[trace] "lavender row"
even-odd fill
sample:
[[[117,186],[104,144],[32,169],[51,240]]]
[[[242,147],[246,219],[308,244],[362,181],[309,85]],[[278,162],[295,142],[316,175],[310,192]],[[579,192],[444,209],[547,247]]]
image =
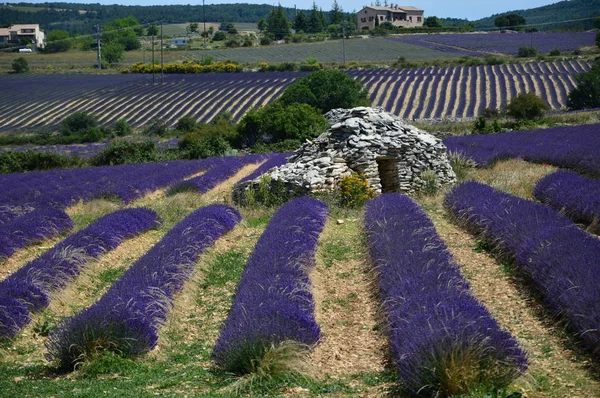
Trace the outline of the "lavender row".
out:
[[[232,177],[243,167],[246,165],[262,161],[270,155],[247,155],[243,157],[232,156],[221,158],[215,162],[215,164],[208,171],[201,175],[179,183],[172,188],[172,192],[177,192],[185,190],[197,191],[201,193],[205,193],[219,184]]]
[[[240,184],[245,182],[254,180],[273,168],[278,167],[282,165],[287,163],[289,157],[294,154],[291,152],[286,153],[275,153],[271,154],[267,160],[254,171],[245,177],[240,180],[237,184]]]
[[[596,358],[600,357],[600,286],[597,282],[597,277],[600,273],[600,240],[574,225],[570,220],[544,205],[509,195],[477,182],[467,182],[453,188],[446,197],[445,206],[462,224],[476,233],[481,234],[486,241],[495,244],[500,251],[514,260],[514,265],[530,282],[541,295],[543,301],[551,312],[561,316],[579,336],[587,348]]]
[[[60,369],[73,369],[78,363],[103,350],[108,350],[128,356],[136,356],[152,350],[156,346],[159,329],[164,322],[172,306],[175,293],[181,290],[184,283],[193,271],[195,264],[204,250],[232,228],[240,221],[241,217],[237,210],[228,206],[216,204],[200,208],[189,215],[168,232],[163,238],[125,272],[96,303],[74,316],[63,321],[50,336],[47,344],[49,360],[54,361]]]
[[[315,319],[314,306],[308,273],[314,265],[314,256],[319,234],[324,227],[328,211],[326,205],[316,199],[308,198],[298,198],[284,204],[271,219],[247,263],[238,286],[230,313],[222,328],[212,355],[218,365],[231,372],[239,374],[249,373],[255,361],[259,361],[271,346],[290,341],[310,346],[316,344],[320,337],[320,329]]]
[[[401,386],[409,396],[447,396],[465,393],[482,385],[504,386],[525,371],[527,366],[525,354],[514,337],[500,326],[487,310],[472,294],[468,283],[461,273],[460,268],[437,233],[433,224],[426,214],[416,203],[406,196],[398,194],[385,194],[367,203],[364,221],[371,256],[378,279],[379,292],[385,316],[392,355],[401,380]]]
[[[70,231],[73,227],[73,223],[69,216],[62,210],[54,208],[40,208],[19,217],[13,219],[0,225],[0,260],[10,257],[15,251],[28,245],[42,240],[51,238]]]
[[[491,166],[495,162],[502,159],[518,158],[537,163],[546,163],[561,167],[568,168],[593,175],[600,175],[600,124],[590,125],[572,126],[484,135],[457,136],[444,139],[444,143],[450,152],[460,153],[472,159],[479,165],[485,167]]]
[[[40,310],[48,306],[52,294],[61,290],[82,271],[91,259],[98,258],[104,253],[112,250],[119,246],[122,241],[135,236],[157,225],[158,217],[152,210],[141,208],[116,211],[99,219],[84,229],[71,235],[48,251],[27,264],[0,282],[0,337],[14,337],[30,320],[30,312]]]
[[[0,176],[0,184],[6,189],[0,196],[0,205],[8,209],[3,212],[3,217],[11,218],[11,210],[17,212],[21,211],[20,206],[26,205],[31,208],[50,206],[64,208],[72,205],[81,200],[90,200],[97,197],[108,196],[115,196],[129,203],[150,191],[169,186],[186,177],[199,171],[208,169],[219,161],[215,158],[211,158],[195,161],[180,161],[113,166],[93,167],[81,169],[55,170],[42,172],[20,173],[8,174]]]
[[[597,226],[600,222],[600,180],[587,179],[572,171],[561,170],[548,175],[539,180],[534,189],[533,194],[535,198],[577,222],[588,224],[593,224]]]

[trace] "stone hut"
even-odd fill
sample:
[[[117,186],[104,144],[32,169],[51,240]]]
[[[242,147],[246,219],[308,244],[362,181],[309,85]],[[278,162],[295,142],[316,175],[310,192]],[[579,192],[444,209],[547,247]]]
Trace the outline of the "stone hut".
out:
[[[428,179],[434,178],[438,185],[456,183],[456,176],[449,163],[446,147],[441,140],[406,123],[402,119],[379,108],[358,107],[351,109],[335,109],[325,114],[330,123],[329,130],[312,141],[307,141],[288,159],[288,163],[268,172],[272,181],[282,183],[299,194],[304,194],[335,190],[338,186],[341,178],[354,172],[364,173],[371,187],[376,193],[397,192],[411,193],[424,189],[426,182],[421,175],[428,170]],[[255,188],[260,178],[237,187],[238,192],[246,189]]]

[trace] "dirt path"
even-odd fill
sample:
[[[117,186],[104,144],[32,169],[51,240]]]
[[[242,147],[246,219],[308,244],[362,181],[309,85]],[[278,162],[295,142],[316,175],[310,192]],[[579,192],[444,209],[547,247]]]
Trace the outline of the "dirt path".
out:
[[[345,220],[344,224],[337,224],[335,219],[330,219],[321,235],[317,256],[317,266],[311,275],[314,296],[316,304],[316,317],[322,332],[321,341],[313,353],[313,361],[319,373],[334,377],[344,376],[364,372],[380,372],[385,368],[384,354],[387,344],[385,338],[377,332],[377,314],[378,305],[372,295],[372,284],[367,259],[367,250],[362,243],[360,234],[361,228],[359,219]]]

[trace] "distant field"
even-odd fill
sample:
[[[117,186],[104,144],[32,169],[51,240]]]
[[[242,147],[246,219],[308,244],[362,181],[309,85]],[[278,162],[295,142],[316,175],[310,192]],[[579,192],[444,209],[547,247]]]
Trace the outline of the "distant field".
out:
[[[12,93],[10,102],[0,104],[0,131],[24,131],[55,127],[63,119],[74,112],[83,110],[95,113],[103,124],[112,124],[120,118],[126,118],[134,128],[143,126],[155,118],[160,118],[174,125],[180,117],[192,117],[202,122],[209,122],[221,112],[230,112],[237,121],[252,107],[265,105],[276,99],[287,86],[304,74],[300,72],[276,73],[258,73],[166,75],[163,85],[159,76],[152,85],[152,75],[86,75],[82,74],[32,75],[0,75],[0,86]],[[589,69],[589,63],[580,60],[564,62],[485,66],[435,67],[349,71],[349,75],[362,81],[368,90],[374,106],[380,106],[404,119],[453,118],[477,117],[484,108],[504,108],[510,99],[519,93],[532,91],[541,96],[554,111],[565,107],[568,93],[575,85],[574,75]]]
[[[240,62],[254,63],[263,61],[272,63],[285,62],[300,62],[309,57],[314,57],[321,62],[343,62],[343,45],[342,40],[329,40],[324,42],[281,45],[275,45],[252,48],[241,48],[222,50],[210,50],[198,52],[188,52],[193,56],[200,57],[208,55],[217,60],[224,60],[228,59]],[[431,49],[420,47],[405,43],[400,43],[378,38],[363,39],[357,38],[345,40],[346,61],[373,62],[394,61],[400,57],[404,57],[409,60],[418,60],[456,57],[454,55]]]

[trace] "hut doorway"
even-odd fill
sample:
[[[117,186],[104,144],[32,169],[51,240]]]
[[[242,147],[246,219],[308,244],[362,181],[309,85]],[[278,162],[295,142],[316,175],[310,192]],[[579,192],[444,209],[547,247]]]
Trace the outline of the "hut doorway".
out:
[[[378,172],[382,189],[382,193],[400,192],[400,185],[398,172],[398,168],[396,159],[386,158],[380,158],[376,160],[378,167]]]

